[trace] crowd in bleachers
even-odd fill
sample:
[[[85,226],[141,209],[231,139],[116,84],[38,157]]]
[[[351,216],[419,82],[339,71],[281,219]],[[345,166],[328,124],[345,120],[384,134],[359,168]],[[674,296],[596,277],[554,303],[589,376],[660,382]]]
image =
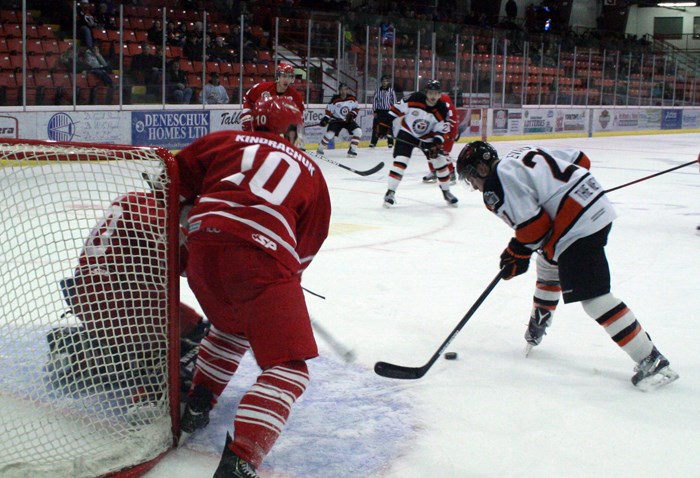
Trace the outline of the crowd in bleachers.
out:
[[[532,4],[521,19],[510,12],[504,18],[493,18],[472,11],[458,22],[454,1],[391,1],[365,2],[361,8],[351,11],[347,0],[274,0],[259,2],[215,0],[171,0],[163,6],[164,0],[131,0],[123,5],[123,23],[118,4],[111,0],[82,1],[75,6],[71,0],[62,0],[57,9],[47,0],[35,0],[43,8],[26,13],[26,46],[22,40],[22,9],[4,7],[0,11],[0,105],[73,104],[73,85],[77,104],[160,103],[202,103],[202,91],[216,73],[216,81],[237,104],[240,94],[259,81],[274,78],[273,44],[278,34],[281,46],[299,57],[314,56],[331,58],[331,69],[338,52],[338,24],[342,22],[346,50],[356,52],[355,71],[393,75],[397,90],[411,91],[419,87],[419,78],[439,77],[445,90],[456,93],[505,92],[507,102],[596,104],[611,101],[617,105],[621,79],[635,84],[624,93],[627,104],[654,104],[663,99],[700,99],[695,71],[677,75],[645,39],[590,30],[572,30],[554,8],[545,15]],[[321,75],[308,72],[296,85],[300,91],[310,90],[306,101],[323,103]],[[429,41],[435,31],[435,52]],[[23,99],[22,82],[28,87]],[[365,38],[369,24],[371,39]]]

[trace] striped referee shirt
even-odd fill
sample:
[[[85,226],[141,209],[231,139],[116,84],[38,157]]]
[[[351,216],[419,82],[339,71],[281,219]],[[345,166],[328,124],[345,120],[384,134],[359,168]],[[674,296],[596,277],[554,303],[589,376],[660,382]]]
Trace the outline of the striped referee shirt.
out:
[[[394,103],[396,103],[396,95],[394,89],[391,87],[379,87],[375,93],[373,100],[373,107],[375,111],[380,110],[389,110]]]

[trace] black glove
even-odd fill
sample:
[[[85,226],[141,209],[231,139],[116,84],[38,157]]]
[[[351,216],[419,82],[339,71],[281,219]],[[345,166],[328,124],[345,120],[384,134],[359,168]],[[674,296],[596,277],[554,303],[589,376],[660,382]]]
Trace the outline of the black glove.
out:
[[[349,122],[353,122],[355,119],[357,115],[355,112],[351,111],[346,116],[346,121]]]
[[[330,118],[326,116],[324,116],[321,120],[319,124],[321,127],[325,127],[329,124],[330,120]]]
[[[512,238],[507,247],[500,256],[500,262],[499,266],[502,271],[502,279],[507,280],[526,272],[529,266],[530,259],[533,251],[520,242],[516,239]]]
[[[442,143],[432,143],[427,145],[423,148],[423,152],[424,152],[428,159],[436,159],[439,155],[443,154],[442,147]]]

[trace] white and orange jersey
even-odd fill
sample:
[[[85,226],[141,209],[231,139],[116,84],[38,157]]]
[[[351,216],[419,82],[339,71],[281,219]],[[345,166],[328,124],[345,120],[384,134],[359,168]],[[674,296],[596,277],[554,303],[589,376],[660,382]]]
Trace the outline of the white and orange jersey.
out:
[[[354,95],[348,94],[344,99],[341,95],[337,94],[332,97],[330,103],[326,106],[325,115],[332,120],[344,121],[353,119],[359,114],[359,106],[356,98]],[[350,118],[347,117],[351,114]]]
[[[534,250],[543,249],[547,258],[554,260],[575,241],[599,231],[612,222],[616,216],[615,212],[602,187],[586,168],[590,163],[585,155],[577,150],[554,150],[526,146],[514,150],[506,155],[495,165],[494,170],[485,181],[483,196],[486,206],[514,229],[516,239]]]
[[[444,143],[450,130],[449,117],[449,108],[444,102],[440,100],[433,106],[428,106],[426,102],[426,95],[421,92],[417,92],[403,100],[391,106],[390,113],[392,116],[401,118],[401,130],[405,131],[418,140],[431,143],[436,136],[440,136],[443,143]]]
[[[180,169],[181,203],[188,204],[196,201],[188,217],[190,226],[188,240],[206,237],[213,241],[225,241],[228,236],[248,241],[265,251],[294,272],[299,272],[308,266],[328,235],[331,211],[331,205],[327,186],[320,169],[313,160],[280,136],[265,132],[245,132],[221,131],[200,138],[175,155]]]

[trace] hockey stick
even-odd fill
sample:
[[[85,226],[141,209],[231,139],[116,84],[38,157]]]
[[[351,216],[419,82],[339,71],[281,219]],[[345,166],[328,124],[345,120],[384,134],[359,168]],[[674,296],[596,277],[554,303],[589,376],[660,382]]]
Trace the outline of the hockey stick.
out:
[[[324,161],[352,172],[361,176],[368,176],[373,174],[381,170],[384,166],[384,162],[381,162],[373,167],[367,170],[358,170],[345,165],[329,158],[323,155],[313,151],[306,151],[306,155],[307,154],[313,157]]]
[[[418,379],[424,376],[433,365],[472,316],[502,278],[502,270],[499,270],[498,274],[489,284],[469,310],[426,364],[420,367],[412,367],[397,365],[381,361],[376,363],[374,369],[375,373],[383,377],[399,379]]]
[[[338,341],[331,333],[312,318],[311,320],[311,324],[316,333],[323,338],[328,345],[338,356],[342,358],[345,363],[351,363],[355,361],[356,357],[355,352]]]
[[[636,180],[605,190],[605,194],[631,185],[659,176],[696,163],[700,162],[700,155],[699,158],[696,160],[676,166],[660,172],[652,174]]]
[[[333,351],[343,359],[347,363],[353,363],[356,357],[354,351],[340,343],[335,337],[316,321],[312,318],[310,318],[311,324],[317,334],[323,338]],[[302,287],[303,290],[308,293],[317,297],[325,300],[325,297],[306,288]]]

